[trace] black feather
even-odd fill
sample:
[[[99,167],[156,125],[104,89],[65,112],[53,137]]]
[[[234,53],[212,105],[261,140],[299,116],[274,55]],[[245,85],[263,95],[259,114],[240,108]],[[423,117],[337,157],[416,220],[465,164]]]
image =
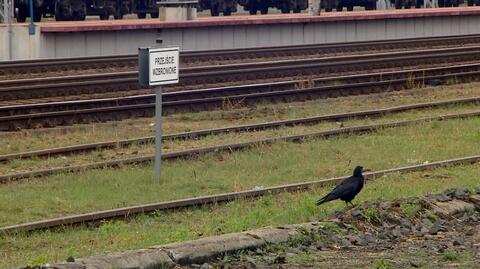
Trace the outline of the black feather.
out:
[[[344,180],[339,184],[329,193],[317,201],[317,205],[323,204],[323,203],[338,199],[345,201],[347,204],[350,203],[361,190],[364,184],[364,178],[362,174],[363,166],[357,166],[354,171],[352,176]]]

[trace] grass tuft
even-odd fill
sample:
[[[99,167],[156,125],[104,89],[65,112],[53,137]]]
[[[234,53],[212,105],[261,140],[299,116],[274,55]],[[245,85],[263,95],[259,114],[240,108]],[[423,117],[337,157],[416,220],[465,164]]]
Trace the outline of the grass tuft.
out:
[[[417,217],[419,213],[422,208],[421,204],[417,201],[410,203],[402,203],[400,206],[401,212],[402,210],[402,215],[404,215],[407,219],[412,220],[416,217]]]
[[[383,258],[382,258],[378,260],[374,263],[374,264],[373,268],[378,269],[388,269],[392,268],[391,262]]]
[[[447,251],[443,254],[442,259],[442,260],[446,261],[450,261],[455,262],[453,261],[458,261],[460,257],[459,253],[455,251]]]

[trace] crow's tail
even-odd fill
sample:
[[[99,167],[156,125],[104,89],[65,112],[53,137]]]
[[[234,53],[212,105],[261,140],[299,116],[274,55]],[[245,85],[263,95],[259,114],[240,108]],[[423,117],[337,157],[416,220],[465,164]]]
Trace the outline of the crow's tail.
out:
[[[330,194],[327,195],[320,199],[316,202],[316,205],[320,205],[326,202],[328,202],[335,199],[333,197],[332,198]]]

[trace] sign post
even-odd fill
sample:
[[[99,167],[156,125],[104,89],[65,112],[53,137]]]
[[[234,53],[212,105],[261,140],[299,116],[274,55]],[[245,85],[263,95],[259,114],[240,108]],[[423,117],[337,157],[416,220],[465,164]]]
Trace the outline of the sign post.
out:
[[[29,35],[35,35],[35,31],[34,16],[34,11],[33,0],[29,0],[29,7],[30,19],[30,23],[28,27],[29,31]]]
[[[155,178],[158,183],[160,181],[161,167],[161,149],[162,131],[161,127],[162,123],[162,96],[161,85],[174,84],[178,83],[179,77],[179,50],[178,46],[173,48],[139,48],[139,53],[138,57],[139,63],[139,83],[143,86],[155,86],[156,99],[155,110],[155,124],[156,128],[155,143]]]

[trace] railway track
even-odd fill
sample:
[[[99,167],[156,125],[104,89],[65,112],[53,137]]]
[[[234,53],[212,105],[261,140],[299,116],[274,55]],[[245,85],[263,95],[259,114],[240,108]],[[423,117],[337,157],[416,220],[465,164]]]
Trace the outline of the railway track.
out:
[[[460,36],[425,38],[406,39],[383,41],[375,41],[344,43],[303,45],[293,46],[234,49],[210,51],[189,51],[181,52],[181,64],[185,66],[208,62],[212,62],[266,58],[300,56],[316,54],[319,55],[334,55],[340,53],[365,53],[372,52],[372,48],[376,51],[387,51],[403,49],[429,49],[434,48],[471,45],[472,44],[480,44],[480,35],[466,35]],[[119,55],[88,57],[66,58],[9,61],[0,62],[0,76],[5,76],[15,74],[20,74],[50,72],[71,70],[76,71],[84,69],[116,67],[129,67],[136,68],[139,57],[135,54],[128,55]]]
[[[480,104],[480,97],[474,97],[470,98],[465,98],[441,101],[412,104],[379,109],[317,116],[260,123],[201,130],[164,135],[162,141],[173,140],[185,140],[226,133],[239,132],[245,132],[272,129],[287,126],[293,126],[314,124],[325,121],[340,121],[353,118],[378,117],[391,113],[397,113],[414,110],[445,107],[455,105]],[[49,157],[61,155],[69,155],[82,152],[119,147],[124,147],[149,143],[156,141],[154,136],[140,138],[102,142],[70,146],[34,151],[0,155],[0,162],[37,157]]]
[[[162,155],[162,159],[167,160],[172,160],[182,158],[188,158],[209,153],[224,151],[230,151],[247,149],[257,145],[269,145],[279,141],[296,142],[301,142],[308,139],[325,138],[346,134],[354,134],[375,131],[381,129],[397,127],[417,124],[433,121],[470,118],[480,116],[480,111],[461,113],[422,118],[413,120],[408,120],[377,124],[357,126],[343,128],[298,135],[285,136],[272,138],[268,138],[254,141],[239,143],[219,145],[188,150],[164,153]],[[71,173],[93,169],[98,169],[112,167],[118,167],[124,165],[147,163],[153,161],[154,157],[152,154],[147,156],[107,161],[103,162],[98,162],[91,164],[72,166],[61,167],[25,172],[4,175],[0,175],[0,183],[5,183],[11,181],[28,178],[41,177],[59,173]]]
[[[168,91],[190,88],[198,88],[198,85],[220,85],[236,83],[252,83],[252,81],[292,78],[299,77],[315,77],[341,73],[356,72],[363,70],[379,70],[393,68],[402,68],[423,66],[448,65],[455,63],[466,63],[480,60],[480,46],[470,46],[465,47],[393,52],[385,53],[301,59],[235,64],[189,67],[183,69],[180,74],[180,83],[172,87],[164,87]],[[138,82],[137,71],[116,73],[100,74],[12,80],[0,81],[0,100],[4,105],[6,100],[16,103],[20,100],[26,99],[49,98],[63,96],[69,96],[81,94],[94,94],[110,92],[134,92],[142,89]]]
[[[130,218],[135,215],[161,211],[186,209],[190,207],[229,202],[238,199],[251,199],[262,196],[278,194],[284,192],[304,191],[311,188],[324,186],[328,184],[333,184],[345,179],[347,176],[333,178],[281,185],[259,189],[225,193],[213,195],[189,198],[177,200],[154,203],[125,207],[106,210],[44,220],[8,226],[0,228],[0,232],[5,234],[10,233],[30,231],[36,231],[44,229],[60,227],[67,225],[72,225],[89,223],[118,218]],[[373,172],[363,173],[367,180],[370,180],[391,173],[403,172],[402,173],[419,171],[446,166],[476,163],[480,161],[480,155],[431,162],[431,163],[389,169]]]
[[[298,80],[216,88],[186,91],[168,92],[163,94],[163,111],[165,115],[179,112],[208,110],[222,108],[227,105],[244,106],[268,101],[281,102],[310,100],[312,99],[361,94],[405,89],[413,86],[438,83],[442,84],[448,81],[463,82],[477,80],[480,76],[480,64],[469,64],[445,67],[426,68],[398,71],[362,74],[306,80]],[[11,131],[30,128],[55,127],[61,125],[71,125],[77,123],[84,123],[117,120],[135,117],[150,117],[154,115],[155,94],[149,94],[136,96],[88,100],[58,102],[0,107],[0,131]]]

